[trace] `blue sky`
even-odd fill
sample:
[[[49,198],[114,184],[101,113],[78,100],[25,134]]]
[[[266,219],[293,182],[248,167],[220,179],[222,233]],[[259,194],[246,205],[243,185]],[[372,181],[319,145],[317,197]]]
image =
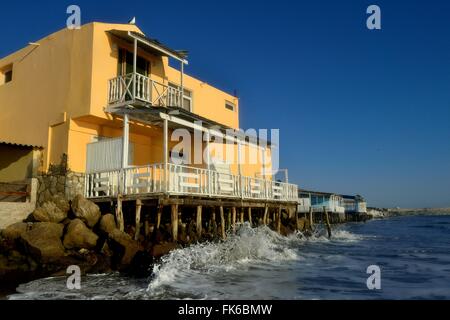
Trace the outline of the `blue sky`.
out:
[[[1,4],[5,13],[0,21],[0,57],[65,26],[67,5],[78,4],[82,10],[82,21],[126,22],[136,15],[138,24],[148,36],[156,38],[174,48],[190,50],[190,63],[187,72],[226,91],[239,93],[241,108],[241,126],[245,128],[281,128],[281,166],[289,169],[291,181],[309,189],[364,195],[372,206],[400,207],[450,206],[450,26],[449,21],[450,1],[424,1],[328,1],[324,0],[294,1],[179,1],[70,1],[18,1]],[[371,4],[378,4],[382,11],[382,31],[369,31],[366,27],[366,8]]]

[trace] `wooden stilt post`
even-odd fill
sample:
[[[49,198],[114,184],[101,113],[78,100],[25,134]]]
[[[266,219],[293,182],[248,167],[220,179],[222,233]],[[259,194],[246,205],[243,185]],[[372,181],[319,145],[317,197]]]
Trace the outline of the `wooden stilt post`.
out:
[[[310,227],[312,228],[314,223],[313,218],[313,209],[311,206],[309,209],[309,217]]]
[[[234,232],[236,229],[236,216],[237,212],[236,207],[233,207],[232,210],[232,228]]]
[[[124,222],[122,206],[122,197],[120,194],[117,199],[116,217],[117,223],[119,230],[123,232],[124,230]]]
[[[263,224],[266,225],[267,225],[268,213],[268,206],[266,205],[265,207],[263,219]]]
[[[172,237],[174,242],[176,242],[178,239],[178,205],[175,204],[171,206],[171,215],[172,233]]]
[[[245,223],[244,222],[244,208],[242,208],[241,210],[240,221],[241,219],[241,224]]]
[[[279,207],[277,217],[277,231],[280,235],[281,233],[281,219],[282,211],[282,207]]]
[[[197,236],[200,237],[201,237],[202,233],[202,206],[198,206],[197,209],[196,223],[197,231]]]
[[[231,209],[229,209],[227,215],[227,230],[231,229],[232,227],[232,214]]]
[[[161,219],[163,208],[162,204],[161,206],[160,204],[158,207],[156,223],[156,229],[159,230],[160,228],[161,223]]]
[[[221,236],[224,241],[226,238],[225,225],[225,221],[224,210],[223,206],[220,206],[220,211],[221,227]]]
[[[332,236],[331,227],[328,214],[327,209],[324,205],[323,209],[324,211],[325,221],[328,233],[328,237],[331,238]]]
[[[252,209],[250,206],[248,209],[248,217],[250,225],[251,226],[253,226],[252,219]]]
[[[139,198],[137,201],[136,199],[136,206],[135,225],[135,234],[134,238],[136,242],[139,239],[141,226],[140,224],[141,216],[142,202]]]

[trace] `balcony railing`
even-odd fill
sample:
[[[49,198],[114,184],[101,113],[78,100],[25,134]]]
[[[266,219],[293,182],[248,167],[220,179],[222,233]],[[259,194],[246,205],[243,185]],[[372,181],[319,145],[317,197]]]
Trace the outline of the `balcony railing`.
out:
[[[179,89],[153,80],[147,77],[137,73],[131,73],[126,75],[117,77],[109,80],[108,87],[108,104],[110,105],[131,104],[137,101],[145,103],[152,106],[165,107],[182,107],[182,91]]]
[[[140,167],[132,167],[122,170],[86,174],[85,194],[87,198],[96,198],[115,197],[120,194],[125,196],[166,193],[176,195],[192,195],[210,197],[279,201],[298,202],[298,189],[296,185],[266,180],[221,173],[213,170],[204,169],[172,164],[154,164]]]

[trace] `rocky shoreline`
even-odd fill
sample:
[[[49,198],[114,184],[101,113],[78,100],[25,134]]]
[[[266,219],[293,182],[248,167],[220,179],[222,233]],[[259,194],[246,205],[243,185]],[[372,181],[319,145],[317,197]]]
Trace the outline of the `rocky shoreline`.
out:
[[[158,230],[153,226],[137,240],[134,239],[135,230],[120,231],[115,216],[108,212],[102,213],[99,206],[79,195],[70,202],[58,194],[42,204],[25,220],[10,226],[0,232],[0,288],[7,294],[13,293],[20,284],[46,277],[65,276],[68,267],[74,265],[79,267],[83,275],[107,273],[118,271],[134,277],[145,277],[150,275],[152,265],[160,258],[175,249],[202,241],[221,241],[220,231],[222,227],[213,214],[207,228],[202,228],[199,236],[194,218],[180,225],[178,240],[173,242],[170,224],[162,224]],[[269,227],[275,230],[279,228],[281,235],[287,235],[298,230],[307,232],[311,228],[306,218],[299,219],[283,213],[280,223],[268,219]],[[262,224],[261,220],[253,222],[255,226]]]
[[[71,203],[61,196],[54,196],[51,200],[44,203],[31,214],[25,221],[14,224],[1,231],[0,236],[0,287],[8,293],[15,289],[19,284],[45,277],[66,275],[67,267],[73,265],[79,266],[83,274],[95,274],[119,271],[138,276],[144,276],[148,274],[149,268],[154,261],[179,245],[164,240],[167,238],[159,232],[153,235],[155,241],[150,245],[146,239],[142,241],[136,241],[128,234],[117,229],[114,215],[108,213],[102,215],[98,206],[94,203],[78,195]]]

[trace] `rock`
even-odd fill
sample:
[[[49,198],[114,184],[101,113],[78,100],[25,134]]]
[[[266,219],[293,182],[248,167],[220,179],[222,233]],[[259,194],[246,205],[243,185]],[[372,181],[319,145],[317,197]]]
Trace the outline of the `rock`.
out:
[[[80,219],[85,222],[88,227],[92,228],[96,225],[99,220],[101,216],[100,210],[98,206],[94,203],[86,199],[83,196],[79,195],[73,199],[72,204],[72,209],[76,217]]]
[[[54,261],[64,256],[65,252],[64,246],[62,244],[61,239],[64,226],[60,224],[44,222],[34,224],[32,230],[22,234],[21,239],[30,255],[35,259],[40,261],[42,263],[46,263]]]
[[[115,230],[117,228],[114,215],[110,214],[103,215],[100,221],[100,230],[108,234],[109,234]]]
[[[171,242],[173,243],[158,244],[153,246],[153,247],[151,251],[151,255],[155,258],[159,258],[165,255],[166,255],[172,251],[177,249],[180,248],[178,244]]]
[[[25,222],[20,222],[9,226],[5,229],[2,231],[2,235],[5,239],[9,240],[14,241],[20,238],[26,232],[31,230],[31,228],[32,224],[24,223]]]
[[[132,260],[136,254],[139,250],[139,246],[137,242],[136,242],[127,234],[115,228],[109,235],[109,244],[108,242],[109,247],[114,253],[114,259],[117,264],[119,269],[122,269],[130,265]]]
[[[74,219],[76,220],[71,221],[68,226],[66,235],[65,235],[63,243],[65,248],[70,249],[92,249],[96,247],[98,236],[87,227],[84,222],[79,219]]]
[[[53,202],[46,202],[42,204],[42,206],[38,208],[33,212],[33,216],[36,221],[41,222],[49,222],[58,223],[65,219],[67,217],[67,213],[65,213],[58,208]]]
[[[33,212],[33,216],[36,221],[43,222],[49,222],[58,223],[62,221],[67,218],[67,214],[70,209],[70,206],[68,202],[63,196],[59,195],[54,195],[50,200],[45,202],[38,208]]]

